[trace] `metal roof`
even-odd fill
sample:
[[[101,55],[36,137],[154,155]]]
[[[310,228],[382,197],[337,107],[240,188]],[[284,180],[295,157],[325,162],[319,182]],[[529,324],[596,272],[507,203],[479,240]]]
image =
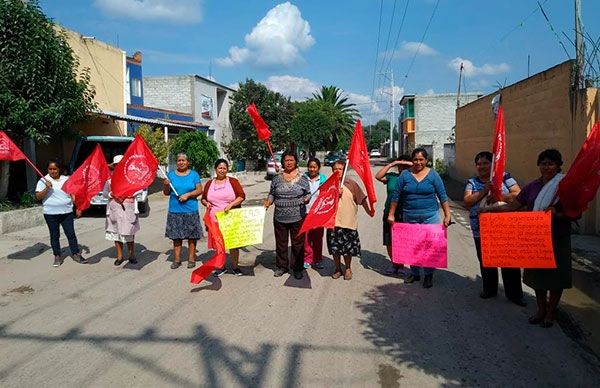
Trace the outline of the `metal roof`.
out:
[[[142,117],[119,113],[106,111],[93,111],[92,114],[109,117],[115,119],[124,121],[133,122],[158,126],[185,129],[196,129],[193,125],[184,125],[156,119],[151,119]]]

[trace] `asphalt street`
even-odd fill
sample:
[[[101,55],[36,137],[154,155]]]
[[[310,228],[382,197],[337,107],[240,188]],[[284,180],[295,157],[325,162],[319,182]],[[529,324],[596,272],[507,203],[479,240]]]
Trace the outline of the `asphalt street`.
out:
[[[141,219],[141,230],[135,239],[139,264],[114,267],[114,247],[104,239],[104,220],[101,215],[85,217],[76,221],[77,236],[91,264],[82,266],[69,259],[59,268],[54,269],[45,225],[2,237],[0,271],[0,387],[104,387],[108,386],[247,387],[291,387],[510,386],[514,387],[551,386],[600,387],[600,361],[565,334],[558,324],[548,330],[526,323],[535,302],[526,286],[528,307],[518,307],[499,296],[486,301],[479,298],[481,283],[471,232],[460,221],[448,229],[449,269],[435,272],[433,289],[424,289],[418,284],[403,284],[402,279],[384,275],[389,263],[381,239],[384,186],[377,184],[377,214],[372,219],[360,209],[359,228],[363,255],[353,261],[353,280],[332,279],[333,263],[326,253],[324,271],[308,270],[301,281],[289,277],[273,278],[274,244],[271,209],[267,213],[263,244],[243,249],[240,260],[245,276],[239,278],[229,274],[194,285],[189,283],[190,269],[170,270],[171,242],[164,237],[167,201],[164,197],[152,196],[150,214]],[[266,195],[270,182],[262,181],[247,187],[249,204],[258,204]],[[199,260],[207,260],[211,256],[204,241],[199,243]]]

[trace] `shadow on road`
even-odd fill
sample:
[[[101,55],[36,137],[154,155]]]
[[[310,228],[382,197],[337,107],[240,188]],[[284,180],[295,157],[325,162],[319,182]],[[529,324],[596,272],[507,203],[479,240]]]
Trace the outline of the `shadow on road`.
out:
[[[576,376],[566,368],[556,368],[556,359],[565,356],[560,353],[566,349],[556,349],[556,342],[562,334],[555,328],[550,330],[526,324],[526,318],[532,308],[522,309],[507,302],[501,298],[482,300],[475,296],[480,286],[478,281],[446,271],[435,271],[433,289],[423,289],[419,283],[410,284],[391,283],[375,287],[363,295],[363,301],[355,303],[365,316],[361,322],[364,327],[363,336],[399,363],[445,381],[444,386],[480,386],[531,385],[584,386],[593,384],[589,376]],[[596,373],[600,373],[597,362],[590,363],[590,359],[581,357],[579,361],[585,363]],[[474,295],[470,299],[464,295]]]

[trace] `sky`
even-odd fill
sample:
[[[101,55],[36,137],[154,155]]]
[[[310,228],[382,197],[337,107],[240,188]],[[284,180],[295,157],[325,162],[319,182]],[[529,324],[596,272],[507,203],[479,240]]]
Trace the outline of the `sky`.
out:
[[[574,57],[574,0],[306,0],[290,2],[261,0],[41,0],[40,5],[47,16],[66,27],[118,47],[131,56],[135,51],[143,52],[143,76],[194,74],[211,77],[221,84],[233,87],[247,79],[253,79],[295,100],[304,100],[323,85],[336,85],[357,105],[366,124],[389,117],[393,74],[395,102],[405,94],[457,93],[461,62],[463,66],[462,92],[492,93],[500,87],[509,85]],[[600,0],[581,0],[584,32],[596,42],[600,37],[600,23],[593,23],[600,15]]]

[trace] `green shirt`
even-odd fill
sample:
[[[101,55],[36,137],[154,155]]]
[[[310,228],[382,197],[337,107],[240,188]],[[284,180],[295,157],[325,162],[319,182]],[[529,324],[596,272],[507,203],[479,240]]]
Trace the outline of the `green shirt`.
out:
[[[386,185],[386,200],[383,215],[383,220],[387,221],[390,205],[392,197],[397,185],[397,181],[399,177],[399,173],[393,172],[389,172],[384,176],[387,180]],[[402,201],[399,199],[395,214],[396,223],[400,221],[402,217]]]

